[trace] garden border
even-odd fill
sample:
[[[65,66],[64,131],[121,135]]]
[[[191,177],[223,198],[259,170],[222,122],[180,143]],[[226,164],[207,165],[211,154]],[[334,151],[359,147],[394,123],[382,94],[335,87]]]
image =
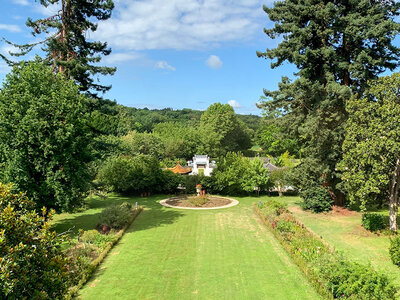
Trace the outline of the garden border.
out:
[[[181,209],[198,210],[211,210],[227,208],[235,206],[239,204],[239,201],[235,199],[226,197],[216,196],[214,197],[220,197],[218,198],[226,199],[232,201],[232,202],[228,204],[223,206],[213,207],[189,207],[173,206],[166,203],[169,200],[177,198],[178,197],[173,197],[161,200],[159,203],[163,206],[165,207]]]
[[[127,230],[132,224],[139,214],[143,211],[143,207],[139,206],[134,212],[133,216],[129,221],[127,225],[124,226],[116,235],[114,240],[110,242],[108,246],[104,250],[104,251],[100,253],[98,257],[92,261],[88,269],[84,271],[83,275],[78,284],[70,288],[69,291],[65,297],[65,299],[72,299],[76,296],[79,291],[90,279],[98,267],[108,254],[111,250],[120,240]]]

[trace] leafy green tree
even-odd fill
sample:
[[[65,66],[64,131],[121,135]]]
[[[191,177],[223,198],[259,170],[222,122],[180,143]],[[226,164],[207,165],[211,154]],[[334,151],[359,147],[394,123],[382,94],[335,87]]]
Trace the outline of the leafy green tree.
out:
[[[296,139],[288,137],[278,125],[274,122],[265,122],[258,130],[256,134],[256,142],[263,150],[266,154],[274,157],[279,156],[287,151],[293,154],[298,155],[300,148]]]
[[[351,203],[357,204],[364,210],[371,205],[389,201],[390,223],[390,230],[397,231],[396,219],[398,207],[398,196],[400,185],[400,125],[399,121],[400,109],[400,74],[396,73],[389,77],[383,77],[376,81],[371,82],[371,86],[362,97],[353,97],[347,104],[349,119],[346,128],[346,138],[343,144],[344,155],[340,167],[343,172],[343,180]]]
[[[228,104],[215,103],[206,110],[201,117],[200,124],[200,128],[199,128],[202,141],[202,151],[213,157],[217,157],[223,155],[229,151],[234,151],[247,150],[251,145],[250,137],[243,122],[239,120],[235,113],[233,108]]]
[[[62,250],[62,239],[55,232],[50,230],[51,212],[47,213],[45,209],[42,210],[43,216],[38,215],[34,210],[35,204],[22,193],[17,193],[12,190],[12,186],[0,183],[0,299],[61,299],[67,291],[69,283],[69,275],[67,267],[68,262]]]
[[[164,155],[164,151],[162,141],[158,137],[153,134],[149,133],[139,133],[135,131],[131,131],[128,135],[121,137],[122,143],[122,147],[125,153],[125,154],[133,156],[141,154],[152,156],[156,158],[161,159]]]
[[[243,190],[250,193],[256,190],[258,196],[260,191],[264,190],[271,185],[268,169],[264,168],[264,164],[260,159],[256,158],[257,159],[251,160],[247,159],[248,166],[246,171],[243,175],[242,179],[241,186]]]
[[[168,122],[164,123],[160,123],[155,126],[153,130],[154,135],[155,135],[161,139],[163,146],[163,152],[166,158],[180,158],[191,159],[196,153],[201,144],[200,134],[197,129],[193,126],[189,126],[182,123],[174,122]]]
[[[73,81],[67,80],[64,76],[53,74],[50,68],[39,63],[31,62],[23,66],[15,66],[7,76],[0,94],[0,161],[3,166],[1,181],[6,182],[13,182],[20,191],[26,191],[28,196],[40,207],[45,206],[49,208],[68,210],[80,204],[89,186],[90,178],[87,164],[92,158],[90,150],[90,136],[87,125],[87,118],[88,102],[85,96],[80,94],[78,88]]]
[[[81,0],[40,0],[40,4],[47,8],[50,5],[57,5],[59,8],[56,14],[43,19],[33,20],[29,18],[25,24],[32,29],[32,35],[35,37],[41,34],[47,35],[43,41],[32,44],[19,45],[8,42],[19,49],[21,51],[9,54],[16,56],[21,56],[25,55],[38,45],[44,45],[43,49],[46,54],[44,62],[52,65],[54,73],[62,73],[68,78],[74,79],[80,85],[80,90],[88,93],[93,96],[97,96],[97,92],[104,92],[110,89],[112,86],[104,86],[96,83],[92,75],[99,74],[103,75],[114,74],[116,68],[104,67],[98,65],[101,59],[101,55],[109,55],[112,51],[107,47],[107,43],[103,43],[98,41],[89,41],[87,37],[87,33],[96,31],[97,25],[93,20],[106,20],[110,18],[114,5],[113,0],[99,0],[95,1]],[[13,66],[14,63],[2,55],[0,56]]]
[[[127,193],[136,193],[154,191],[160,191],[162,188],[162,171],[157,159],[143,155],[136,156],[123,156],[113,157],[107,160],[99,171],[98,178],[103,184],[113,191]]]
[[[362,94],[367,86],[368,81],[375,78],[387,69],[393,70],[399,65],[400,51],[392,42],[394,37],[399,33],[400,25],[394,20],[399,14],[400,3],[394,0],[382,1],[357,0],[347,1],[310,1],[285,0],[275,2],[272,8],[264,7],[266,13],[274,24],[274,28],[264,29],[267,36],[272,39],[284,37],[277,47],[258,54],[259,57],[273,60],[271,67],[275,68],[286,62],[292,63],[298,68],[297,77],[293,82],[285,76],[279,85],[279,90],[274,92],[265,91],[266,100],[260,104],[268,116],[276,118],[279,127],[284,128],[304,146],[304,158],[299,168],[299,187],[307,187],[310,181],[322,184],[328,188],[336,203],[340,205],[344,204],[344,195],[340,190],[340,174],[336,169],[336,165],[342,158],[342,146],[344,138],[344,125],[348,116],[344,105],[352,93]]]

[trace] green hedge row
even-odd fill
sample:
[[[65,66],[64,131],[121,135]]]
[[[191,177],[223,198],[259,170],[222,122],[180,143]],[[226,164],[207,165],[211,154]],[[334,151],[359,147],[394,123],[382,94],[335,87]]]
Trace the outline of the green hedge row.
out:
[[[399,288],[393,284],[387,276],[376,271],[370,266],[365,266],[348,260],[338,253],[323,240],[300,222],[296,220],[293,214],[288,211],[285,205],[276,200],[270,200],[260,205],[255,205],[255,209],[257,213],[272,232],[295,262],[302,270],[321,296],[327,299],[397,299]]]
[[[65,298],[66,299],[72,299],[76,296],[78,292],[83,286],[91,277],[97,268],[110,251],[118,242],[133,222],[143,209],[140,205],[137,209],[134,209],[132,216],[127,224],[119,231],[115,235],[114,239],[108,243],[108,244],[95,260],[94,259],[88,267],[83,273],[81,278],[78,283],[78,284],[70,288],[69,292]]]

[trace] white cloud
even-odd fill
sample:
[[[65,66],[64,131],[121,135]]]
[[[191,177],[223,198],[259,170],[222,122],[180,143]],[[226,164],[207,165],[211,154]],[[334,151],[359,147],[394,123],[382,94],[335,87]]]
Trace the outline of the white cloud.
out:
[[[168,62],[164,61],[157,61],[155,65],[155,68],[160,69],[165,69],[173,71],[176,71],[176,68],[168,64]]]
[[[206,65],[213,69],[217,69],[221,68],[223,63],[219,57],[215,55],[210,55],[208,59],[206,61]]]
[[[241,105],[235,100],[230,100],[229,99],[228,104],[234,108],[241,108]]]
[[[27,6],[29,5],[29,1],[27,0],[12,0],[13,3],[21,5]]]
[[[17,25],[5,24],[0,24],[0,30],[6,30],[12,32],[21,32],[21,28]]]
[[[258,32],[262,32],[263,24],[267,17],[262,10],[262,5],[271,1],[267,0],[144,0],[118,0],[111,19],[99,23],[98,30],[93,34],[93,38],[108,41],[113,48],[129,50],[172,49],[195,49],[213,47],[225,42],[236,42],[250,39]]]
[[[9,73],[10,69],[11,71],[11,67],[9,67],[2,59],[0,62],[0,74],[5,74]]]

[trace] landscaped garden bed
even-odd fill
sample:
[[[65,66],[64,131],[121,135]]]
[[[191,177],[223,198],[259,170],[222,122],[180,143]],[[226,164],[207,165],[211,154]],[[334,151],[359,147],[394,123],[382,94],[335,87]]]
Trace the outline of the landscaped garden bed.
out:
[[[210,208],[219,208],[228,207],[236,205],[238,201],[233,199],[215,196],[205,195],[199,196],[183,196],[171,198],[161,201],[162,205],[170,207],[183,208],[205,208],[203,209]]]
[[[327,243],[297,220],[284,203],[274,200],[269,200],[264,203],[260,203],[256,208],[257,213],[271,230],[282,245],[314,285],[321,295],[330,299],[334,298],[355,299],[396,299],[399,288],[393,284],[387,275],[380,272],[375,271],[370,265],[366,266],[349,260],[329,246]]]

